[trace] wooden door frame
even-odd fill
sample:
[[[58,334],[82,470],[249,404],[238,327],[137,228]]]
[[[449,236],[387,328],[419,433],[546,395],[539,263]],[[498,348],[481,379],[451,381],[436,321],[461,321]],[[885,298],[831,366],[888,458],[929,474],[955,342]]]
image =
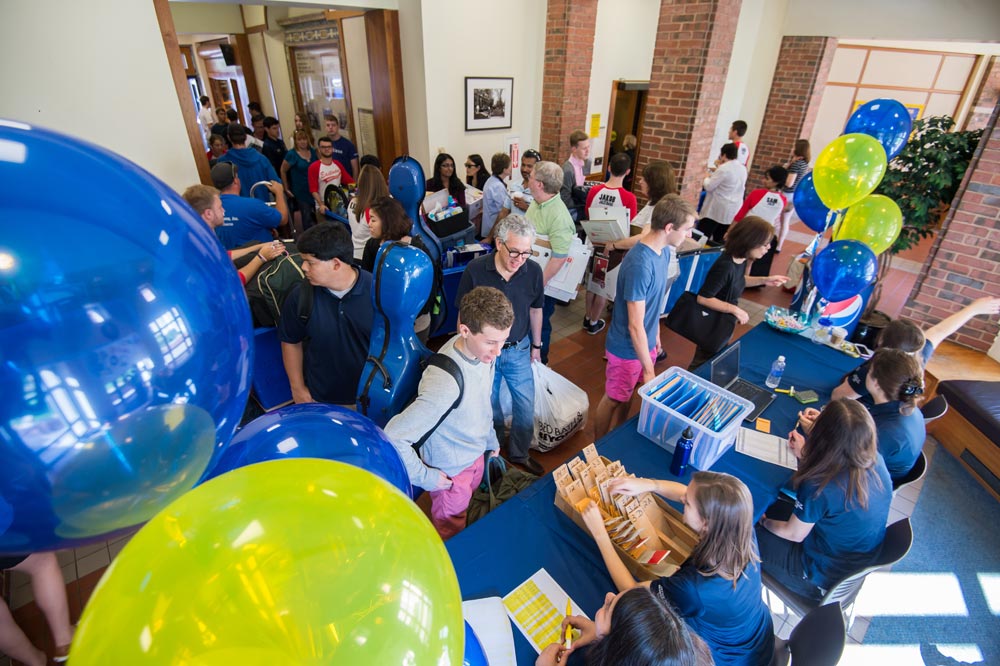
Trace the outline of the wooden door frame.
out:
[[[610,100],[607,130],[607,140],[605,144],[604,157],[604,172],[608,169],[611,145],[610,136],[613,129],[618,91],[628,91],[630,85],[645,84],[646,88],[637,87],[631,88],[640,93],[647,93],[641,96],[641,100],[638,108],[639,120],[635,136],[641,137],[644,126],[646,105],[648,100],[648,81],[632,81],[624,79],[620,79],[613,82]],[[641,145],[637,142],[634,161],[631,167],[633,185],[638,174],[637,167],[639,163]]]

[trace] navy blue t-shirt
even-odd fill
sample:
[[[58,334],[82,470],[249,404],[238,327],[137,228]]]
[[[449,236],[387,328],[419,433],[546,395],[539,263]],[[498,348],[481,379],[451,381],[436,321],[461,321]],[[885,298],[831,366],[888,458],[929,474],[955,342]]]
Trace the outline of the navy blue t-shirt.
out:
[[[871,360],[867,360],[847,375],[846,379],[849,385],[854,392],[859,395],[858,400],[870,407],[873,403],[870,395],[865,384]],[[934,347],[930,340],[926,340],[923,348],[920,353],[921,366],[925,367],[934,352]]]
[[[773,622],[770,613],[761,596],[761,573],[759,564],[750,565],[736,583],[717,575],[704,576],[689,562],[672,576],[651,582],[651,590],[675,608],[691,629],[708,643],[717,666],[767,666],[771,660],[774,644]]]
[[[880,405],[875,405],[869,408],[877,430],[878,449],[884,460],[891,478],[895,480],[906,475],[914,465],[923,447],[926,437],[926,427],[922,414],[915,408],[908,416],[899,412],[900,401],[892,401]]]
[[[463,273],[455,298],[454,307],[459,310],[462,297],[473,289],[482,286],[494,287],[502,291],[511,303],[515,315],[508,341],[517,343],[530,333],[530,308],[542,309],[544,302],[543,270],[536,262],[527,261],[514,273],[508,282],[496,269],[496,258],[494,254],[487,254],[471,261]]]
[[[339,139],[333,140],[333,158],[338,161],[352,178],[357,178],[353,171],[352,160],[358,158],[358,153],[354,144],[344,136],[340,136]]]
[[[270,242],[275,238],[270,230],[278,227],[281,222],[281,213],[275,208],[269,206],[256,199],[230,194],[224,194],[220,196],[224,211],[224,223],[215,230],[217,236],[227,250],[234,249],[251,242]]]
[[[810,582],[826,590],[845,576],[870,564],[877,555],[884,537],[886,524],[892,497],[891,480],[882,457],[878,456],[876,464],[868,474],[868,504],[866,509],[854,503],[848,507],[846,495],[849,473],[846,469],[828,483],[817,496],[818,483],[810,482],[802,483],[797,492],[797,503],[794,513],[802,522],[811,523],[813,527],[802,543],[803,566]]]
[[[296,285],[289,293],[282,307],[282,315],[278,328],[279,340],[292,344],[302,343],[308,335],[303,362],[305,382],[313,398],[319,402],[344,405],[354,404],[358,386],[368,352],[374,314],[371,296],[372,277],[369,272],[358,270],[358,278],[350,291],[340,299],[324,287],[313,287],[314,300],[312,312],[307,324],[303,326],[298,317],[298,305],[302,285]]]
[[[645,302],[644,324],[649,351],[656,346],[659,318],[662,313],[667,289],[667,278],[671,248],[663,248],[659,254],[643,242],[638,242],[625,256],[620,264],[616,288],[616,306],[612,313],[612,319],[606,342],[607,351],[622,359],[638,360],[628,329],[628,313],[627,302]]]

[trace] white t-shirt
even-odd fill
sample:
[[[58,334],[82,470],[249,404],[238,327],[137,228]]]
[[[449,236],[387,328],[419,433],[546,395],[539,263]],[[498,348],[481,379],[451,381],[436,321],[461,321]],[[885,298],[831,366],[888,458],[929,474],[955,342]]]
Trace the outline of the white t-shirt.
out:
[[[359,216],[356,211],[356,199],[352,199],[348,207],[348,217],[352,234],[352,240],[354,248],[353,254],[355,259],[359,261],[362,259],[364,250],[367,240],[371,238],[371,231],[367,218],[366,211]]]

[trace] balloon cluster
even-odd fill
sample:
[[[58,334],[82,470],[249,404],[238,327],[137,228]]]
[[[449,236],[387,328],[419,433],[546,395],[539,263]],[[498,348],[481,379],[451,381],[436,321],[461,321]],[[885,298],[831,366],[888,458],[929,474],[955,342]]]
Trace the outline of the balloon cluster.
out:
[[[796,213],[810,229],[821,234],[832,227],[833,241],[812,260],[812,279],[820,295],[833,303],[858,295],[875,280],[878,268],[877,256],[892,246],[902,229],[902,214],[897,204],[887,196],[872,194],[884,177],[888,163],[904,148],[912,129],[912,120],[906,108],[897,100],[877,99],[860,106],[851,116],[842,135],[826,146],[817,157],[813,172],[803,179],[792,197]]]

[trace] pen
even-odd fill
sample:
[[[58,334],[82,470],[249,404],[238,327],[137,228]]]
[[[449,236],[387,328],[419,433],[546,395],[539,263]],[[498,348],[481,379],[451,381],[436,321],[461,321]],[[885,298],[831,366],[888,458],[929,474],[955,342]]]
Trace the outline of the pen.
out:
[[[564,648],[568,650],[571,648],[572,634],[572,626],[568,624],[565,631],[564,644]],[[572,614],[572,606],[571,599],[567,598],[566,610],[566,614],[567,620]]]

